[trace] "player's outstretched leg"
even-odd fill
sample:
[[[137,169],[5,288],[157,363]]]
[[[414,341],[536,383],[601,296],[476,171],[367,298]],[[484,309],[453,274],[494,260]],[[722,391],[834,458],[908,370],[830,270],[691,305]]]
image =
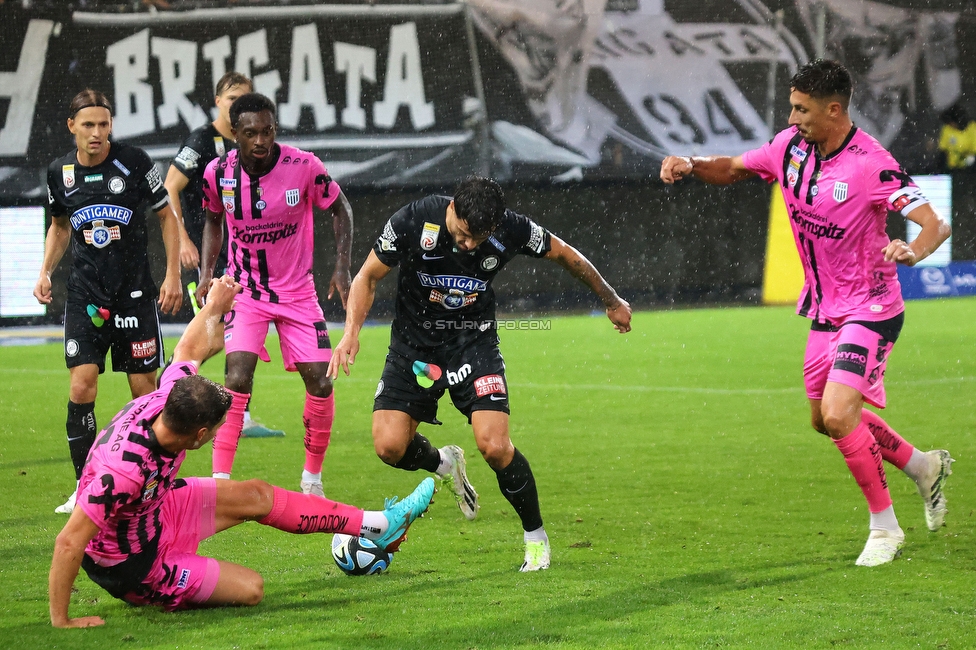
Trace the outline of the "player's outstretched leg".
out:
[[[388,522],[387,530],[373,541],[381,548],[385,550],[405,535],[410,525],[427,510],[435,492],[435,485],[433,479],[429,477],[424,479],[410,495],[401,501],[396,497],[387,499],[383,513]]]
[[[467,478],[466,471],[466,466],[463,449],[455,445],[449,445],[439,449],[439,454],[441,458],[441,463],[437,471],[442,480],[442,485],[451,492],[458,506],[466,519],[472,520],[476,518],[479,508],[478,494]]]

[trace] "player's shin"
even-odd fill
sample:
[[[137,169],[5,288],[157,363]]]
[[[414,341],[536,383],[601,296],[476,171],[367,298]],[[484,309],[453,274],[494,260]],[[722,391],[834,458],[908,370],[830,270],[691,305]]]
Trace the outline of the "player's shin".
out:
[[[225,423],[220,427],[213,441],[213,451],[212,470],[215,477],[219,474],[229,476],[232,470],[234,459],[243,427],[244,412],[251,395],[228,390],[232,397],[232,403],[230,408],[227,412]]]
[[[95,403],[77,404],[69,400],[67,410],[66,430],[69,449],[77,480],[79,480],[90,450],[95,440],[98,431],[94,411]]]
[[[335,404],[334,393],[325,398],[317,397],[307,393],[306,395],[303,417],[305,428],[304,446],[306,451],[304,471],[313,475],[320,475],[324,459],[330,440],[332,427],[335,415]]]
[[[862,422],[849,434],[833,441],[843,455],[846,463],[868,502],[870,513],[880,513],[888,509],[892,504],[883,465],[880,449],[866,424]]]
[[[543,526],[536,484],[527,459],[515,448],[513,459],[504,469],[496,471],[496,475],[499,487],[503,495],[511,504],[520,518],[524,531],[535,531]]]
[[[286,532],[298,534],[321,533],[342,533],[359,536],[363,525],[363,510],[318,496],[289,491],[279,487],[273,487],[273,504],[270,513],[258,521],[259,524],[270,526]]]

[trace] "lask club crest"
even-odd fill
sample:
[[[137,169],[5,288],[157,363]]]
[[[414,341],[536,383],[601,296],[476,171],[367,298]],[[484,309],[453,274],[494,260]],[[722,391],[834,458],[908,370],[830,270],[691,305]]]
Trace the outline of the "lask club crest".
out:
[[[833,187],[833,197],[835,201],[840,202],[845,201],[848,195],[848,184],[841,182],[836,182]]]
[[[300,189],[290,189],[285,191],[285,196],[286,204],[290,207],[294,207],[299,203],[300,199]]]

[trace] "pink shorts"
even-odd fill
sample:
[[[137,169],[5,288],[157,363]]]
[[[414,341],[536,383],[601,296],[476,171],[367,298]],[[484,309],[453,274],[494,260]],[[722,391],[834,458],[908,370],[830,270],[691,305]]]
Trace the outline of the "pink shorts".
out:
[[[186,478],[186,485],[172,490],[167,494],[160,512],[162,530],[158,553],[151,570],[143,582],[149,589],[147,594],[130,594],[125,597],[126,601],[136,605],[158,605],[169,611],[191,608],[207,601],[214,592],[220,573],[218,561],[197,554],[199,542],[215,534],[217,493],[216,480],[211,478]]]
[[[883,409],[887,403],[883,381],[887,360],[894,343],[887,340],[875,331],[856,323],[842,325],[837,331],[810,330],[804,362],[804,381],[809,399],[822,400],[826,382],[832,382],[842,384],[858,390],[868,404]]]
[[[330,362],[333,354],[324,316],[316,295],[283,304],[277,304],[255,300],[241,293],[233,310],[226,315],[224,340],[226,353],[245,351],[260,355],[263,350],[269,323],[274,322],[279,337],[284,366],[287,371],[296,371],[296,363],[311,362]]]

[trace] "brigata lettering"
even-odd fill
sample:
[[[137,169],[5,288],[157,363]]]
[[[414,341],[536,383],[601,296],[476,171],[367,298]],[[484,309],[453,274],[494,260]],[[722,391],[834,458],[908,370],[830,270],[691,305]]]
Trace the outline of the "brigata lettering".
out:
[[[82,225],[98,219],[115,221],[127,225],[131,219],[133,211],[127,208],[119,206],[106,204],[94,204],[77,210],[70,218],[70,223],[75,230],[79,229]]]
[[[417,274],[422,286],[443,289],[455,289],[466,292],[478,292],[487,290],[487,282],[478,279],[465,276],[455,275],[432,275],[417,271]]]

